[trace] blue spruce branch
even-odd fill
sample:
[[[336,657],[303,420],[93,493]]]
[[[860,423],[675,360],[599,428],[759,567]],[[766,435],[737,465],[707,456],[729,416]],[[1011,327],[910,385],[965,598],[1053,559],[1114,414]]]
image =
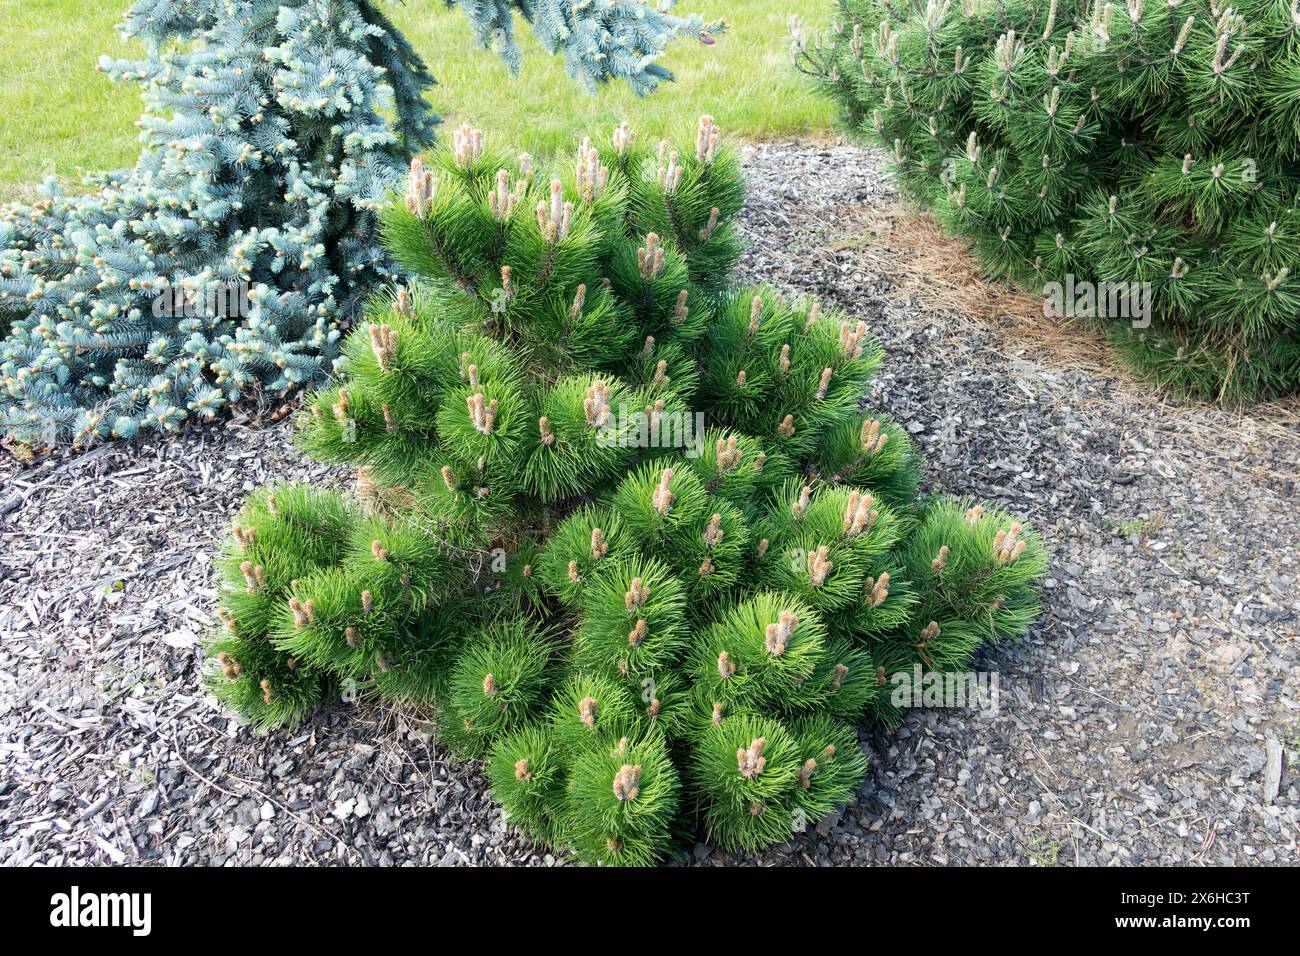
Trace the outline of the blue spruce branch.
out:
[[[279,394],[317,378],[337,354],[340,328],[374,287],[393,278],[397,269],[379,243],[376,213],[417,152],[431,145],[438,120],[424,94],[436,82],[407,40],[371,0],[138,0],[127,13],[121,30],[147,46],[142,61],[101,60],[101,70],[143,88],[146,110],[139,122],[143,150],[134,168],[92,177],[93,195],[67,196],[51,178],[34,204],[0,207],[0,317],[10,334],[0,345],[0,432],[32,445],[133,436],[142,429],[178,430],[189,417],[212,418],[226,405],[258,390]],[[467,0],[461,4],[481,45],[492,46],[516,73],[521,59],[512,28],[515,11],[526,17],[544,48],[563,55],[566,69],[585,89],[620,78],[644,94],[672,75],[654,62],[671,39],[684,34],[709,42],[722,25],[676,16],[638,0]]]

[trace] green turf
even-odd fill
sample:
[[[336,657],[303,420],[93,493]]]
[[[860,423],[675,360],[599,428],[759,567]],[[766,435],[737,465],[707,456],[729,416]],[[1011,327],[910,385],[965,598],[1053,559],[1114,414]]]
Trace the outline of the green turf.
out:
[[[677,74],[677,82],[640,101],[620,83],[587,97],[564,73],[559,59],[545,54],[523,27],[522,43],[526,53],[522,76],[512,79],[496,55],[473,47],[464,14],[445,8],[440,0],[413,0],[390,11],[440,80],[430,97],[446,124],[468,122],[511,144],[541,155],[569,145],[578,131],[605,132],[625,117],[648,136],[691,122],[702,112],[712,113],[727,132],[758,138],[807,133],[829,128],[834,109],[815,95],[789,63],[787,27],[792,14],[812,24],[827,19],[828,0],[679,0],[678,10],[725,18],[732,28],[711,47],[688,38],[674,42],[662,62]],[[0,0],[0,125],[0,199],[31,199],[34,186],[51,173],[73,186],[85,173],[132,164],[138,151],[135,125],[141,106],[137,86],[113,83],[94,67],[101,54],[128,58],[140,48],[122,40],[115,29],[126,0]]]

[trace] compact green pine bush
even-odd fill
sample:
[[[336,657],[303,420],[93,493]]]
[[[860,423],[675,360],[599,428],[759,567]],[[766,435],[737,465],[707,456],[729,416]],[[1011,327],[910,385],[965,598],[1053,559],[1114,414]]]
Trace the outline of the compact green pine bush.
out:
[[[1103,2],[1099,0],[906,0],[836,0],[837,21],[825,36],[796,38],[795,59],[841,106],[849,126],[890,149],[903,186],[952,233],[968,236],[986,269],[1044,292],[1046,311],[1098,322],[1136,367],[1177,393],[1232,403],[1267,399],[1300,389],[1300,230],[1295,207],[1300,173],[1300,1],[1244,0],[1229,7],[1204,0]]]
[[[624,124],[606,144],[583,143],[563,173],[546,175],[528,158],[490,149],[468,128],[410,172],[408,190],[381,215],[390,254],[420,278],[370,302],[368,321],[348,334],[336,383],[315,393],[301,414],[299,441],[317,459],[356,467],[355,495],[280,487],[251,497],[220,560],[222,627],[212,682],[220,698],[262,727],[289,723],[340,689],[432,707],[443,744],[485,762],[494,792],[511,819],[538,839],[600,864],[653,864],[700,830],[722,846],[752,849],[780,842],[852,799],[866,769],[855,726],[864,718],[898,721],[889,678],[922,670],[968,671],[978,647],[1022,634],[1034,619],[1045,554],[1037,537],[1005,513],[969,502],[918,498],[919,460],[904,431],[859,406],[883,353],[864,323],[761,287],[735,291],[725,281],[742,248],[734,222],[744,197],[739,159],[706,116],[690,141],[646,147]]]

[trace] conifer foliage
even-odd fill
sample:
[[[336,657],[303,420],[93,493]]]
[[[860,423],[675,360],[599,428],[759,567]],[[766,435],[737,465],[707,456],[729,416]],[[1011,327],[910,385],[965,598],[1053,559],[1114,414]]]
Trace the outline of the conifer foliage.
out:
[[[864,716],[897,721],[889,677],[899,672],[969,669],[977,647],[1020,635],[1034,619],[1045,553],[1037,536],[1007,514],[971,502],[917,497],[919,460],[902,428],[858,406],[883,353],[865,324],[764,288],[730,289],[726,278],[741,249],[734,221],[744,199],[739,159],[706,116],[691,139],[647,148],[625,124],[604,144],[588,142],[553,176],[466,129],[411,169],[406,197],[382,213],[386,245],[417,281],[371,301],[367,321],[346,336],[338,381],[315,394],[300,418],[301,445],[319,460],[356,466],[356,495],[292,486],[266,488],[248,500],[217,564],[223,587],[213,686],[220,698],[264,728],[289,724],[337,693],[377,695],[434,707],[442,743],[486,763],[493,790],[515,825],[592,863],[644,865],[665,859],[684,834],[701,830],[722,846],[751,849],[782,842],[853,796],[866,768],[854,727]]]
[[[141,62],[100,60],[109,75],[141,84],[147,109],[139,124],[144,151],[133,169],[96,177],[92,196],[64,196],[51,179],[37,203],[0,208],[0,316],[8,336],[0,345],[0,433],[33,444],[133,435],[141,429],[176,430],[190,415],[205,418],[259,386],[275,394],[316,378],[338,351],[339,330],[372,288],[393,276],[393,265],[378,240],[376,213],[415,155],[432,142],[437,118],[422,95],[435,82],[419,56],[372,0],[138,0],[127,14],[123,32],[147,45]],[[621,79],[643,94],[672,75],[654,61],[671,39],[684,34],[706,40],[722,25],[674,16],[639,0],[475,0],[462,4],[482,44],[495,46],[515,70],[520,56],[510,28],[514,11],[529,19],[545,48],[563,55],[567,71],[586,87]]]
[[[1126,356],[1159,383],[1183,394],[1235,403],[1270,398],[1300,389],[1300,228],[1295,211],[1300,160],[1300,1],[1245,0],[1227,5],[1208,0],[1129,0],[1125,3],[1077,0],[909,0],[900,5],[873,0],[836,0],[837,20],[827,35],[796,36],[795,56],[841,105],[850,124],[891,150],[902,182],[951,232],[969,236],[987,269],[1049,294],[1049,312],[1099,319]]]

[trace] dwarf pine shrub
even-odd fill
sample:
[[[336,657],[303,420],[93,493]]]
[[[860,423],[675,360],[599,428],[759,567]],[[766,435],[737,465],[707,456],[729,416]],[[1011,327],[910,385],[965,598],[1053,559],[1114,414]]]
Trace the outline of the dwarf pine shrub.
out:
[[[143,149],[135,168],[92,178],[93,195],[65,196],[50,179],[36,204],[0,207],[0,317],[8,337],[0,343],[0,433],[33,445],[134,435],[141,429],[177,430],[189,417],[212,418],[223,406],[258,389],[277,394],[319,377],[337,353],[339,330],[375,286],[392,278],[395,266],[379,242],[376,212],[405,173],[411,157],[430,144],[438,119],[422,96],[435,80],[401,33],[371,0],[140,0],[128,11],[123,33],[144,42],[147,56],[139,62],[100,60],[109,75],[141,84],[147,109],[140,121]],[[516,71],[521,57],[512,33],[515,10],[526,16],[545,49],[562,55],[567,72],[585,87],[621,79],[643,94],[672,75],[654,60],[673,37],[690,34],[711,43],[711,25],[633,0],[575,4],[567,0],[477,0],[462,4],[482,45],[494,47]]]
[[[837,19],[827,34],[796,37],[795,58],[840,104],[849,125],[890,150],[902,184],[951,232],[968,237],[987,270],[1044,292],[1046,312],[1099,322],[1134,365],[1174,392],[1233,403],[1266,399],[1300,389],[1300,227],[1294,210],[1300,174],[1300,1],[1244,0],[1229,7],[1204,0],[1089,2],[1078,0],[911,0],[900,5],[870,0],[836,0]]]
[[[517,826],[592,863],[647,864],[662,860],[697,827],[722,846],[754,849],[779,842],[852,798],[866,769],[855,727],[864,716],[895,723],[894,674],[969,670],[978,648],[1022,634],[1035,618],[1045,553],[1037,536],[1003,511],[961,500],[917,497],[919,458],[901,427],[859,406],[883,353],[865,323],[765,287],[732,289],[726,279],[742,248],[734,223],[744,197],[739,159],[706,116],[691,140],[647,148],[625,124],[605,143],[584,142],[567,165],[551,175],[466,129],[411,169],[406,196],[381,215],[387,248],[418,280],[370,301],[368,319],[345,338],[338,380],[315,393],[300,418],[300,444],[317,459],[356,467],[355,495],[276,485],[248,500],[217,564],[222,596],[212,684],[218,696],[262,728],[289,724],[341,690],[431,706],[443,744],[485,762],[494,793]]]

